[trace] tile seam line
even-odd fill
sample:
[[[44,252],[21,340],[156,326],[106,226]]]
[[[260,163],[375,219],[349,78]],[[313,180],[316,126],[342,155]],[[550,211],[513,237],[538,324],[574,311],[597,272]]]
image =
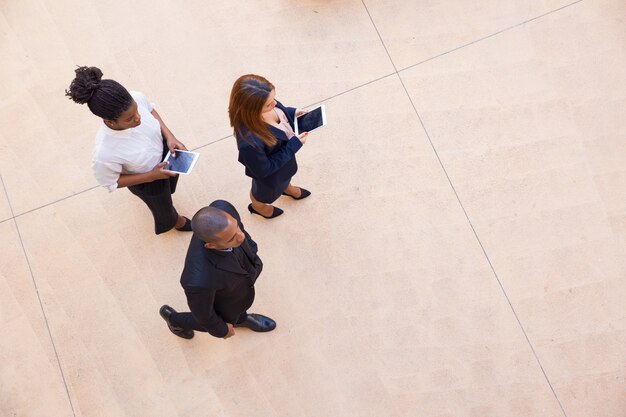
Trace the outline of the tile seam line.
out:
[[[76,414],[70,394],[66,379],[55,342],[51,330],[46,312],[44,308],[40,293],[36,281],[32,268],[29,257],[26,251],[20,229],[16,218],[13,214],[13,208],[8,195],[2,175],[0,173],[0,182],[4,190],[12,217],[10,220],[13,220],[18,236],[20,243],[20,245],[26,261],[33,286],[35,290],[40,307],[44,320],[48,334],[56,359],[58,367],[64,386],[67,397],[73,416],[76,417]]]
[[[397,73],[402,72],[439,58],[462,49],[491,38],[519,27],[569,7],[582,2],[584,0],[577,0],[573,2],[552,10],[518,23],[502,29],[490,34],[475,40],[441,53],[396,71]]]
[[[526,340],[529,347],[563,415],[567,417],[565,410],[545,370],[533,345],[529,338],[507,293],[498,275],[468,214],[440,157],[424,123],[412,99],[396,66],[374,21],[364,0],[362,0],[363,5],[378,35],[383,46],[396,70],[396,74],[414,111],[419,121],[438,162],[461,208],[488,264],[498,284],[523,335]],[[555,12],[582,1],[582,0],[577,1],[511,27],[492,34],[487,37],[477,40],[471,43],[472,44],[491,37],[539,18]],[[440,55],[441,56],[459,49],[468,45],[464,45]],[[437,56],[430,59],[437,58]],[[419,65],[419,63],[412,66]]]

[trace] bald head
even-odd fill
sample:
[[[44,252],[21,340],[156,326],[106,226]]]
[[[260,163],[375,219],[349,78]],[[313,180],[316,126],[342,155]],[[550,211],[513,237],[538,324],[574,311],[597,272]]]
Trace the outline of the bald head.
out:
[[[207,243],[217,243],[218,235],[229,226],[229,215],[225,212],[219,209],[209,206],[201,209],[192,217],[192,228],[195,235],[201,240]]]

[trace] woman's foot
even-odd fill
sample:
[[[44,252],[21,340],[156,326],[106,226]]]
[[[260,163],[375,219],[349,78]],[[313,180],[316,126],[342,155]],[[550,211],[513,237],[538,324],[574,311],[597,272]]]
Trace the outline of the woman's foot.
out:
[[[279,216],[285,212],[279,208],[275,207],[271,205],[264,205],[263,209],[258,210],[254,208],[253,204],[249,204],[248,209],[250,213],[259,215],[267,219],[271,219]]]
[[[311,195],[311,192],[305,189],[299,187],[295,187],[290,185],[290,186],[286,188],[284,193],[282,194],[288,196],[296,200],[300,200],[305,198]]]
[[[176,231],[184,231],[182,232],[192,231],[191,224],[191,220],[183,216],[178,215],[180,216],[179,217],[175,226]]]

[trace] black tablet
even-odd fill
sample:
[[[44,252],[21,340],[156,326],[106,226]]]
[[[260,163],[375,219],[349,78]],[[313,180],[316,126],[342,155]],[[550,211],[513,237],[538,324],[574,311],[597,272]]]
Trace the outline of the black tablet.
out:
[[[169,163],[163,168],[180,174],[188,175],[193,168],[199,156],[199,153],[195,152],[179,150],[175,150],[175,154],[174,158],[169,151],[167,155],[163,161]]]
[[[310,132],[322,126],[326,125],[325,105],[321,105],[317,107],[310,110],[306,113],[300,116],[296,117],[294,125],[296,135],[299,135],[304,132]]]

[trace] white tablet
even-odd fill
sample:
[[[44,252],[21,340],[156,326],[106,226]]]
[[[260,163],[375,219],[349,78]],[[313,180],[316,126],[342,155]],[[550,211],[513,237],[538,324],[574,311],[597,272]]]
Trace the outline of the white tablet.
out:
[[[310,132],[322,126],[326,125],[325,105],[321,105],[318,107],[314,108],[299,116],[295,118],[294,125],[296,135],[299,135],[304,132]]]
[[[175,172],[181,174],[188,175],[193,168],[199,156],[199,153],[195,152],[179,150],[175,150],[175,155],[173,158],[169,151],[163,161],[168,163],[163,169]]]

